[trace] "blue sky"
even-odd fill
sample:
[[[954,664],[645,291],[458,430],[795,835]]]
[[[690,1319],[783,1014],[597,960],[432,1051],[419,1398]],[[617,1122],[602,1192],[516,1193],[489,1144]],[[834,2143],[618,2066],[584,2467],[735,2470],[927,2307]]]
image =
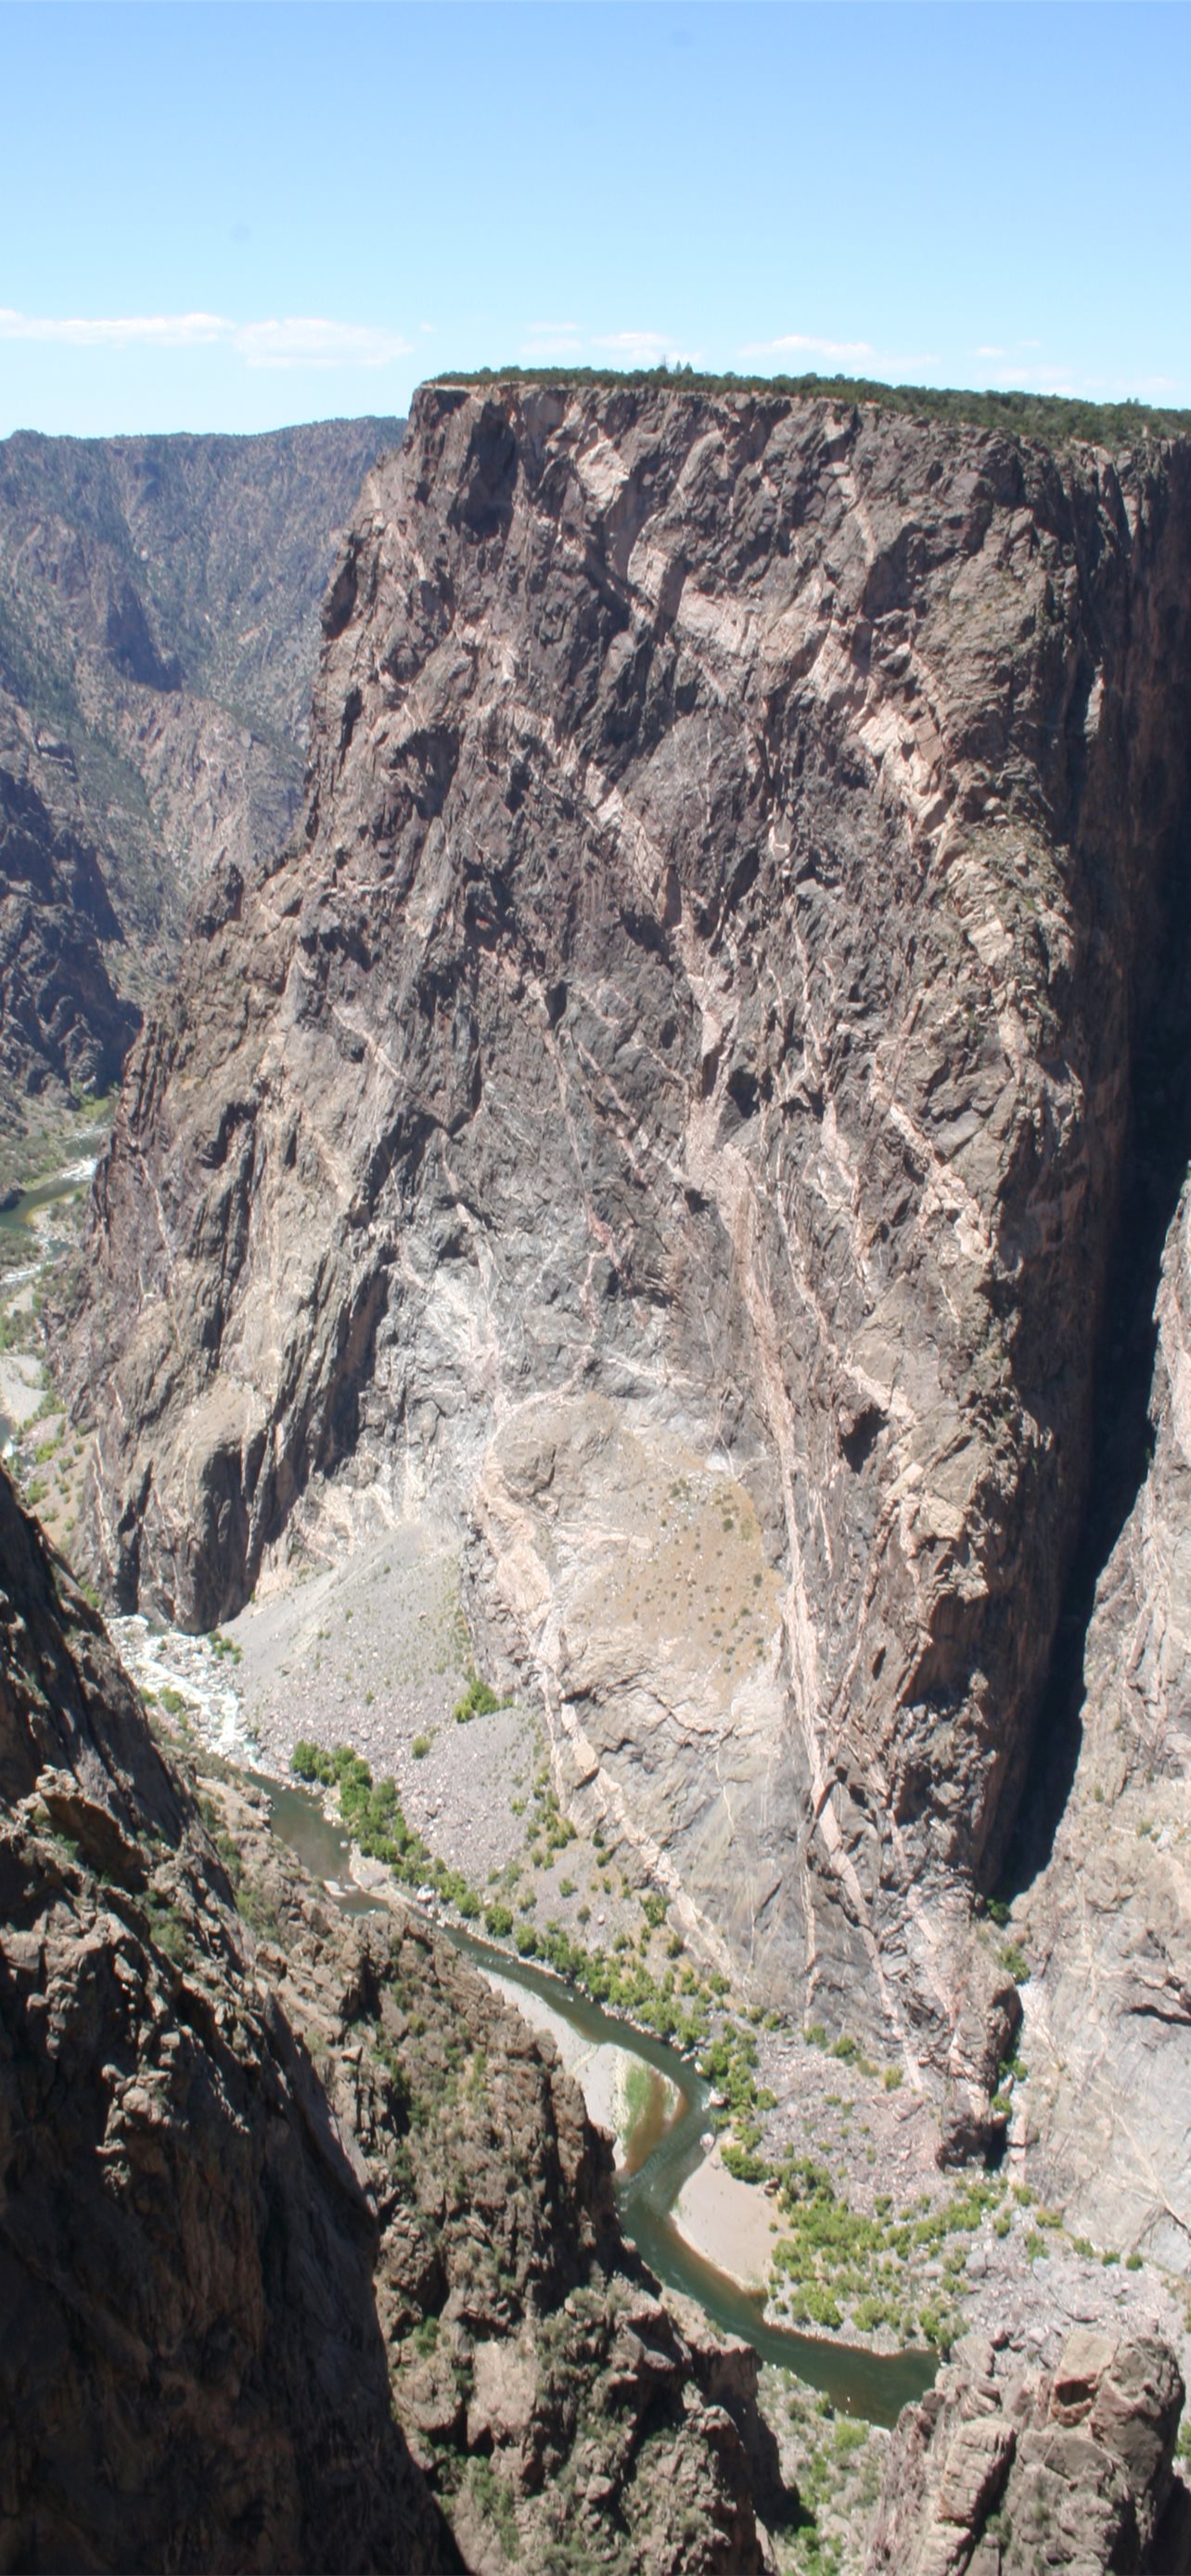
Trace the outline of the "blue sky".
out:
[[[1021,386],[1191,405],[1191,10],[1181,5],[785,5],[654,0],[415,6],[336,0],[60,5],[0,6],[5,103],[0,262],[0,435],[20,426],[92,434],[145,429],[254,429],[333,414],[404,410],[419,377],[448,367],[541,361],[630,364],[682,357],[716,369],[848,372],[940,384]]]

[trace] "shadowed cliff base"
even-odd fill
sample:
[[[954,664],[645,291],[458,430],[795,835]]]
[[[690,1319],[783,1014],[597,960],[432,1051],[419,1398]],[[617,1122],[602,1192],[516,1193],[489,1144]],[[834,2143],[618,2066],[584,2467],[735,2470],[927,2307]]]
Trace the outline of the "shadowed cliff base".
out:
[[[1158,1292],[1191,1162],[1191,808],[1176,829],[1155,892],[1153,934],[1139,962],[1142,976],[1132,1005],[1133,1042],[1128,1133],[1123,1158],[1120,1207],[1105,1288],[1093,1393],[1093,1418],[1086,1500],[1034,1736],[1030,1764],[998,1882],[998,1894],[1009,1900],[1024,1892],[1048,1865],[1073,1785],[1082,1747],[1088,1637],[1102,1577],[1143,1493],[1155,1454],[1156,1367],[1159,1353]],[[1171,636],[1171,726],[1191,739],[1191,641],[1185,620]]]
[[[1009,1901],[1025,1891],[1051,1861],[1056,1833],[1068,1803],[1082,1750],[1088,1633],[1102,1576],[1140,1498],[1153,1460],[1155,1427],[1151,1411],[1159,1336],[1156,1304],[1163,1262],[1191,1162],[1191,1032],[1186,1024],[1190,990],[1186,879],[1180,887],[1182,917],[1171,945],[1172,974],[1167,999],[1182,1021],[1156,1049],[1148,1044],[1137,1063],[1127,1175],[1118,1236],[1107,1286],[1096,1390],[1088,1501],[1056,1636],[1051,1671],[1038,1716],[1032,1759],[997,1884],[997,1894]]]

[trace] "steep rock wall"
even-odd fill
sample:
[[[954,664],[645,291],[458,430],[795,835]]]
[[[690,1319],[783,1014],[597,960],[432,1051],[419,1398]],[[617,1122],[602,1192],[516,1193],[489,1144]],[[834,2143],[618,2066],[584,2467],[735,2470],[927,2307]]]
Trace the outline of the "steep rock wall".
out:
[[[1114,463],[826,402],[524,389],[422,394],[403,456],[373,478],[328,601],[305,840],[246,903],[230,888],[176,997],[141,1045],[95,1205],[93,1300],[77,1326],[75,1381],[100,1386],[97,1552],[116,1590],[205,1625],[241,1602],[311,1481],[333,1471],[469,1522],[477,1617],[541,1687],[573,1794],[612,1811],[769,1994],[877,2022],[982,2094],[1006,2019],[987,1954],[967,1941],[972,1886],[992,1881],[1013,1822],[1084,1498],[1099,1310],[1127,1148],[1134,1020],[1162,965],[1165,890],[1186,846],[1190,457],[1178,447]]]
[[[141,1016],[135,1005],[119,995],[109,969],[109,951],[122,935],[69,755],[49,758],[38,750],[34,728],[22,711],[0,691],[0,1059],[4,1080],[0,1109],[0,1139],[22,1135],[25,1098],[55,1084],[65,1091],[103,1093],[114,1087]]]
[[[1145,1422],[1150,1463],[1097,1583],[1068,1721],[1075,1773],[1043,1868],[1028,1881],[1022,1906],[1034,1976],[1027,1991],[1026,2052],[1036,2076],[1031,2097],[1066,2185],[1073,2219],[1099,2236],[1137,2246],[1181,2272],[1191,2255],[1191,2169],[1187,2149],[1191,2102],[1191,1875],[1187,1856],[1191,1809],[1191,1190],[1184,1185],[1165,1249],[1156,1307],[1157,1347]]]
[[[29,1096],[113,1085],[142,1006],[175,961],[188,904],[214,864],[251,868],[257,849],[276,849],[298,810],[320,598],[366,469],[401,436],[397,419],[319,423],[251,438],[52,439],[22,432],[0,443],[0,1032],[8,1083],[0,1114],[0,1162],[18,1161]],[[90,885],[71,900],[78,867],[62,871],[63,844],[85,855]],[[14,833],[9,808],[22,806],[22,831]]]
[[[1056,2370],[1045,2374],[1010,2345],[967,2336],[923,2403],[904,2409],[887,2457],[883,2491],[864,2566],[871,2576],[1032,2576],[1040,2568],[1088,2576],[1185,2576],[1191,2565],[1191,2496],[1173,2472],[1173,2453],[1185,2389],[1170,2349],[1154,2336],[1116,2337],[1077,2328],[1069,2337]]]
[[[452,1951],[401,1911],[351,1925],[275,1845],[261,1801],[214,1773],[198,1797],[149,1738],[143,1711],[103,1631],[0,1475],[0,2271],[6,2327],[0,2357],[0,2567],[9,2568],[482,2571],[592,2563],[675,2576],[759,2576],[769,2562],[754,2525],[748,2450],[761,2442],[755,2356],[671,2315],[620,2240],[612,2208],[610,2147],[555,2058]]]

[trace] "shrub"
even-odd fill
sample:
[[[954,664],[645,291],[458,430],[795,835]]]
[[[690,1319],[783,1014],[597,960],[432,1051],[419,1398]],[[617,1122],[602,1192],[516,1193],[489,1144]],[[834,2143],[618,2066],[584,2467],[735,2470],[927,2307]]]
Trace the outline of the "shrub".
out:
[[[146,1901],[150,1938],[154,1946],[175,1965],[181,1965],[185,1961],[187,1948],[185,1926],[175,1907],[159,1895],[151,1894]]]
[[[765,2159],[730,2141],[722,2147],[722,2161],[727,2171],[735,2178],[743,2182],[758,2183],[766,2180],[770,2169]]]
[[[513,1916],[509,1908],[501,1902],[494,1902],[486,1908],[484,1919],[486,1929],[493,1938],[508,1938],[513,1930]]]
[[[370,1766],[348,1746],[342,1744],[329,1753],[309,1740],[299,1740],[291,1756],[291,1767],[298,1777],[327,1787],[338,1786],[341,1817],[364,1855],[377,1859],[410,1883],[427,1874],[450,1901],[456,1902],[467,1883],[430,1856],[420,1838],[407,1825],[391,1775],[374,1784]]]
[[[1016,1983],[1020,1985],[1028,1980],[1031,1972],[1027,1956],[1018,1942],[1010,1942],[1003,1945],[1000,1954],[1001,1963],[1012,1977]]]
[[[493,1712],[503,1705],[493,1690],[472,1667],[469,1672],[464,1693],[454,1706],[454,1718],[459,1723],[465,1723],[476,1716]]]
[[[411,1747],[412,1758],[416,1760],[423,1760],[428,1754],[431,1747],[431,1738],[424,1734],[419,1734],[414,1737]]]

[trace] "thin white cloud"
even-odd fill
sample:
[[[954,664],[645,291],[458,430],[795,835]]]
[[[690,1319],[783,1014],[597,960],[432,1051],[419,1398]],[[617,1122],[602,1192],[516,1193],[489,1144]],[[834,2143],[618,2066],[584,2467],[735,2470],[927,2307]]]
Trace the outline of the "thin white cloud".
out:
[[[342,323],[322,317],[289,317],[239,323],[223,316],[200,312],[176,315],[89,317],[51,317],[27,315],[11,308],[0,308],[0,339],[84,347],[134,347],[187,348],[217,345],[232,349],[250,368],[328,367],[382,367],[411,352],[411,342],[384,327]]]
[[[152,345],[178,347],[216,343],[227,339],[234,327],[221,317],[201,312],[167,316],[88,317],[42,317],[26,315],[10,308],[0,308],[0,338],[81,346],[107,346]]]
[[[384,328],[340,323],[326,319],[294,317],[236,326],[231,342],[250,367],[381,367],[411,352],[413,344],[404,337]]]
[[[867,341],[837,341],[813,335],[790,333],[766,341],[748,344],[738,350],[738,355],[745,358],[776,357],[788,355],[817,355],[840,361],[876,360],[877,352]]]
[[[697,353],[678,349],[673,340],[660,333],[635,330],[623,330],[612,334],[598,335],[592,340],[593,347],[615,353],[624,359],[627,365],[645,368],[660,366],[663,362],[675,365],[697,363]]]
[[[531,363],[597,361],[610,358],[626,370],[655,368],[663,363],[672,366],[701,364],[700,353],[678,348],[673,339],[659,332],[629,329],[606,333],[592,333],[571,322],[543,322],[528,324],[519,352],[522,359]]]
[[[532,361],[572,360],[578,357],[584,345],[583,338],[576,326],[564,323],[557,324],[541,323],[528,326],[526,336],[521,345],[521,356]]]
[[[975,349],[971,355],[993,363],[989,367],[989,388],[1006,392],[1027,391],[1102,403],[1114,403],[1128,400],[1164,403],[1179,392],[1176,379],[1157,373],[1123,382],[1120,378],[1082,373],[1067,363],[1041,359],[1030,354],[1040,343],[1024,343],[1015,351],[996,351],[987,346]]]
[[[1038,339],[1027,339],[1008,346],[996,344],[979,344],[971,351],[971,355],[980,359],[1020,364],[1027,362],[1035,363],[1034,355],[1042,345]]]
[[[641,365],[659,364],[671,345],[664,335],[655,332],[635,330],[622,330],[617,332],[595,336],[593,345],[633,359]]]

